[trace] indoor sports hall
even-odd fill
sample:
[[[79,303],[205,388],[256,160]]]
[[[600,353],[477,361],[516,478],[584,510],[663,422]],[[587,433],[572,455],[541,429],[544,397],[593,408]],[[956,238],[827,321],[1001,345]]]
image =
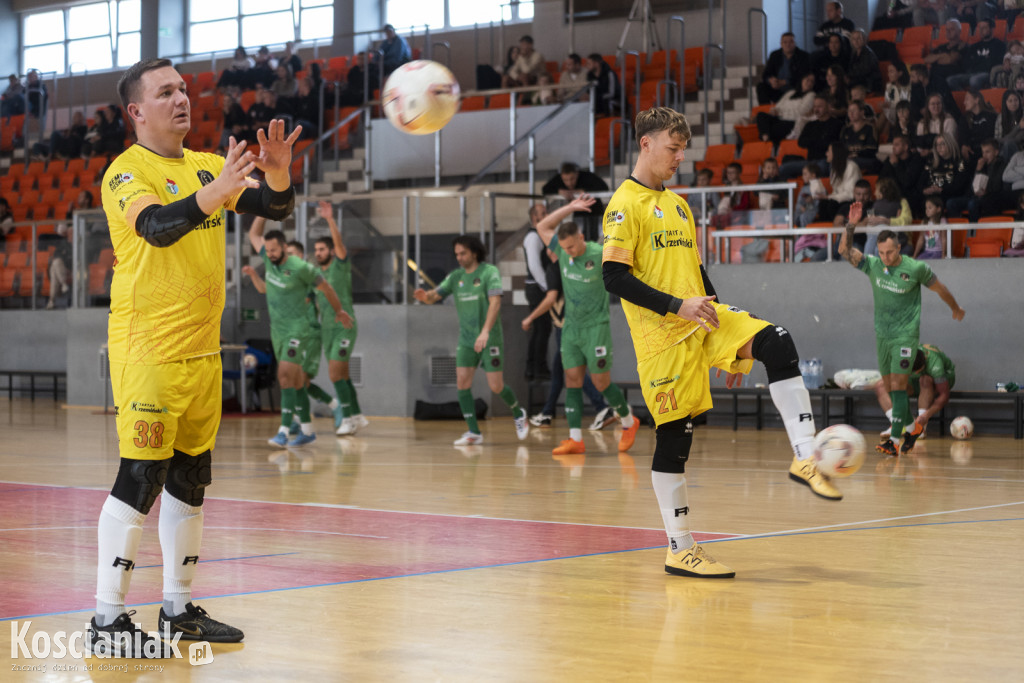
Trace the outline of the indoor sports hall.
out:
[[[1024,676],[1021,535],[1024,531],[1024,370],[1020,354],[1022,214],[1014,175],[1021,100],[1012,77],[1024,20],[1001,8],[962,19],[901,6],[819,2],[669,3],[346,0],[92,1],[0,0],[0,68],[11,74],[0,112],[0,620],[2,681],[499,681],[712,680],[716,681],[1017,680]],[[117,188],[138,180],[119,170],[147,129],[117,95],[118,78],[137,61],[170,58],[189,112],[184,148],[228,157],[236,139],[274,151],[266,120],[305,131],[263,184],[285,173],[295,191],[292,214],[254,229],[253,216],[223,212],[223,291],[188,291],[157,267],[146,273],[152,300],[219,308],[219,368],[207,397],[223,397],[208,486],[199,486],[201,549],[188,555],[193,603],[245,633],[241,643],[181,639],[167,658],[104,658],[84,650],[98,607],[98,563],[112,488],[123,486],[121,452],[160,436],[126,422],[125,413],[165,413],[164,407],[114,398],[123,374],[107,325],[131,256],[117,245]],[[797,348],[815,430],[847,423],[867,444],[859,471],[832,479],[843,500],[825,500],[792,478],[794,451],[761,362],[735,387],[723,372],[708,375],[714,408],[697,418],[686,468],[688,533],[735,578],[680,576],[665,572],[666,528],[651,473],[658,439],[622,302],[612,296],[607,361],[640,429],[623,450],[620,420],[585,400],[581,453],[552,454],[572,432],[554,358],[562,334],[523,329],[536,292],[531,217],[538,205],[552,212],[586,191],[600,203],[571,217],[586,240],[600,242],[622,215],[605,211],[637,165],[636,113],[660,106],[683,112],[691,129],[684,159],[664,185],[685,198],[694,216],[695,249],[720,302],[782,327]],[[325,236],[352,274],[341,292],[359,326],[338,381],[330,354],[304,373],[327,397],[310,399],[310,435],[286,413],[288,348],[274,347],[274,310],[252,276],[281,266],[252,247],[275,230],[298,244],[314,267]],[[911,449],[894,457],[875,450],[892,426],[877,391],[879,323],[871,282],[837,251],[853,198],[871,207],[857,226],[855,244],[872,258],[891,243],[905,260],[925,262],[965,315],[961,321],[938,291],[920,292],[920,343],[956,365],[941,377],[929,365],[915,376],[908,420],[937,405]],[[459,236],[476,237],[500,275],[501,366],[486,349],[470,387],[481,442],[454,446],[468,426],[457,347],[465,313],[450,300],[424,306],[416,290],[434,291],[459,267]],[[180,484],[171,482],[140,517],[137,550],[120,560],[132,578],[123,606],[142,630],[155,632],[168,604],[161,526]],[[415,60],[437,61],[458,81],[433,90],[458,99],[458,112],[437,132],[417,135],[387,111],[387,78]],[[1007,58],[982,73],[976,46],[999,41]],[[921,63],[928,79],[891,89],[889,66],[910,72]],[[828,136],[776,133],[802,96],[796,124]],[[900,132],[899,102],[918,103],[913,134]],[[512,410],[489,382],[496,366],[517,404]],[[161,192],[184,199],[183,184],[161,175]],[[953,51],[960,70],[934,69]],[[532,420],[520,438],[513,409]],[[802,93],[800,75],[823,77]]]

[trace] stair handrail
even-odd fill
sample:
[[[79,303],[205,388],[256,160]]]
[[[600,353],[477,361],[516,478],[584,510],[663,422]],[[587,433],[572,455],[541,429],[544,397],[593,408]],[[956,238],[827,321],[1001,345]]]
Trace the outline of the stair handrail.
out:
[[[753,30],[752,21],[754,14],[760,13],[764,18],[762,25],[762,63],[766,63],[767,57],[768,33],[767,25],[768,17],[766,12],[760,8],[753,7],[748,10],[748,81],[747,85],[748,95],[748,101],[752,106],[754,101],[753,96],[753,82],[754,78],[753,71],[754,66],[753,45]]]
[[[721,128],[721,144],[725,144],[726,134],[724,106],[725,100],[725,93],[724,84],[726,69],[725,53],[723,44],[705,43],[704,68],[704,126],[706,139],[710,140],[710,124],[709,105],[711,77],[711,50],[718,50],[721,54],[722,76],[720,80],[719,108]]]

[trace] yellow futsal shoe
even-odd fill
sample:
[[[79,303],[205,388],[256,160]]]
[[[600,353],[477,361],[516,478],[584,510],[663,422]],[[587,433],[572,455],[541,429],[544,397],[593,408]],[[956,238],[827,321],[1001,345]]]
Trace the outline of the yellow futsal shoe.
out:
[[[665,571],[671,574],[699,578],[735,578],[735,571],[713,558],[698,544],[694,543],[690,548],[677,554],[672,552],[671,547],[667,551],[665,566]]]
[[[817,495],[828,500],[842,500],[842,494],[834,485],[828,477],[820,473],[816,468],[812,459],[800,460],[794,457],[789,472],[789,478],[796,482],[806,485]]]

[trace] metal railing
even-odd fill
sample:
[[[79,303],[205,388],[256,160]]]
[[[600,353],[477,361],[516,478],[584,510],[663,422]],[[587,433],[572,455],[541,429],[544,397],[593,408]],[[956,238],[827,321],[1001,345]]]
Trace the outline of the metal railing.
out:
[[[721,144],[725,144],[726,135],[725,112],[724,108],[725,98],[725,90],[724,86],[726,71],[726,64],[724,48],[723,44],[705,43],[704,66],[704,127],[706,139],[710,142],[711,136],[711,125],[709,109],[710,91],[712,80],[712,58],[711,51],[716,50],[720,53],[721,59],[720,63],[723,76],[719,79],[720,88],[718,109],[721,127]]]
[[[753,105],[754,76],[753,31],[752,19],[755,14],[759,14],[763,16],[764,20],[762,23],[762,49],[761,64],[765,63],[767,59],[768,34],[767,23],[768,16],[764,10],[755,7],[748,10],[748,81],[747,85],[748,95],[748,102]]]

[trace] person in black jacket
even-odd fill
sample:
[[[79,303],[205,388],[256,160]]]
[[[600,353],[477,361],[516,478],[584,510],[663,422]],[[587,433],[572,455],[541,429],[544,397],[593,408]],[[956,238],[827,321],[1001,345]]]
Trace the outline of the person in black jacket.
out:
[[[851,49],[846,69],[849,86],[864,85],[870,93],[882,93],[882,81],[878,58],[874,51],[867,44],[866,36],[863,30],[857,29],[851,33],[850,38]]]
[[[617,114],[620,103],[620,85],[618,77],[599,53],[593,53],[588,56],[588,81],[597,81],[595,112],[598,116],[607,116]]]
[[[934,195],[939,195],[946,204],[947,216],[950,209],[950,200],[966,196],[971,184],[971,176],[966,167],[955,139],[949,133],[940,133],[935,137],[931,162],[921,177],[920,184],[922,194],[926,197]],[[956,208],[955,201],[952,208]]]
[[[918,154],[914,153],[912,146],[912,139],[908,134],[900,133],[892,137],[892,153],[883,165],[879,172],[880,178],[889,177],[896,181],[902,194],[907,200],[916,215],[920,215],[923,210],[923,204],[924,198],[918,185],[919,179],[923,176],[925,168],[925,160]]]
[[[811,64],[810,55],[796,46],[795,35],[791,32],[786,32],[781,35],[780,49],[773,51],[769,57],[761,82],[757,86],[757,93],[759,104],[776,103],[788,89],[798,89],[803,76],[811,71]]]
[[[542,189],[542,195],[559,195],[569,203],[582,194],[607,192],[609,188],[606,182],[595,174],[588,171],[580,170],[579,166],[572,162],[564,162],[558,174],[549,179]],[[603,204],[598,198],[589,212],[574,212],[574,219],[585,227],[584,232],[587,240],[598,240],[598,232],[603,214]]]
[[[979,175],[986,178],[982,181],[975,180],[965,196],[949,199],[946,203],[948,217],[958,217],[966,208],[970,222],[976,223],[981,216],[997,215],[1014,207],[1014,195],[1008,184],[1004,183],[1003,174],[1009,161],[1000,155],[999,144],[994,138],[990,138],[981,143],[981,155],[975,166],[976,179]]]
[[[829,37],[833,34],[840,34],[845,44],[848,40],[850,35],[856,28],[854,22],[844,16],[844,8],[840,1],[826,3],[826,21],[821,24],[814,37],[814,44],[824,49],[827,45]]]
[[[837,140],[844,123],[842,119],[830,116],[826,99],[818,95],[814,101],[813,110],[814,118],[806,123],[798,139],[798,145],[808,151],[806,160],[789,161],[783,164],[781,175],[785,178],[791,178],[801,174],[804,164],[808,162],[815,162],[822,170],[822,175],[828,175],[828,165],[826,161],[826,150],[831,143]]]

